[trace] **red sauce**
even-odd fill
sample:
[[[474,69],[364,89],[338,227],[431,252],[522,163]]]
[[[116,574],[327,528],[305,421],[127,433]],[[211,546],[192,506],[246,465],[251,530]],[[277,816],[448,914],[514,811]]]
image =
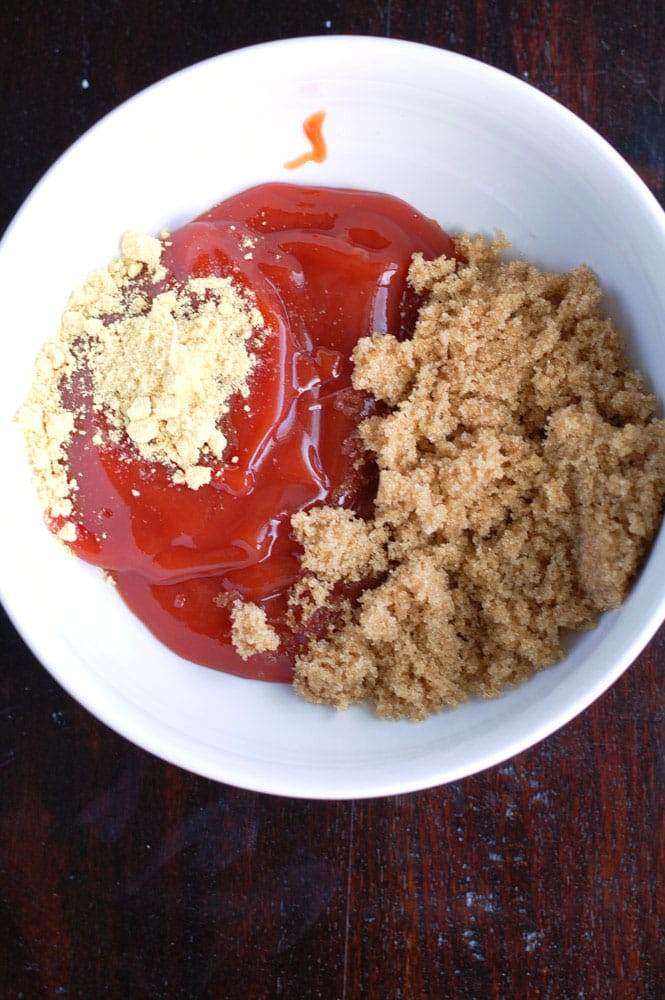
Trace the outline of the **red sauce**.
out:
[[[322,129],[325,114],[324,110],[312,114],[303,122],[303,130],[312,147],[309,151],[284,164],[287,169],[296,169],[310,161],[320,163],[325,161],[327,154],[327,148]]]
[[[162,259],[175,281],[209,274],[230,275],[254,293],[269,334],[250,346],[259,358],[249,380],[249,397],[237,397],[220,426],[229,440],[223,462],[213,462],[213,481],[195,491],[171,482],[173,470],[141,459],[128,440],[113,445],[99,414],[84,413],[69,451],[70,467],[77,476],[76,515],[80,535],[71,547],[84,559],[110,571],[124,600],[162,642],[188,659],[240,675],[280,681],[291,679],[293,658],[304,637],[290,632],[284,622],[287,590],[300,576],[299,551],[290,531],[291,514],[321,503],[347,506],[363,515],[369,515],[376,487],[373,465],[361,456],[355,428],[377,404],[351,387],[351,351],[360,337],[376,331],[408,336],[419,304],[405,279],[412,252],[421,250],[428,259],[453,250],[444,231],[405,203],[388,196],[358,191],[265,184],[229,198],[173,234]],[[237,596],[260,604],[284,641],[277,652],[242,660],[230,644],[230,605]],[[95,429],[106,437],[103,449],[91,445]]]

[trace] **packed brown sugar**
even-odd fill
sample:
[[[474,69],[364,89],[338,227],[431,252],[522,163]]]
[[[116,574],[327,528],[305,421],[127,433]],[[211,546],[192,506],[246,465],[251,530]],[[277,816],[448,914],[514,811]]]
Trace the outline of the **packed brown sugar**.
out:
[[[456,244],[461,261],[414,259],[409,280],[425,298],[412,339],[401,342],[390,336],[365,338],[354,351],[354,384],[386,403],[387,413],[367,419],[360,427],[361,438],[378,463],[380,476],[373,518],[365,522],[344,510],[319,507],[293,519],[309,576],[292,596],[292,605],[309,613],[328,598],[338,580],[372,580],[355,605],[347,604],[344,626],[310,645],[296,660],[295,690],[305,699],[343,707],[368,700],[382,718],[420,718],[478,694],[492,697],[562,658],[562,634],[591,627],[601,612],[622,603],[660,523],[665,493],[665,422],[654,419],[655,401],[626,359],[622,338],[599,308],[600,290],[592,271],[584,265],[567,274],[547,274],[525,261],[502,262],[503,242],[463,237]]]

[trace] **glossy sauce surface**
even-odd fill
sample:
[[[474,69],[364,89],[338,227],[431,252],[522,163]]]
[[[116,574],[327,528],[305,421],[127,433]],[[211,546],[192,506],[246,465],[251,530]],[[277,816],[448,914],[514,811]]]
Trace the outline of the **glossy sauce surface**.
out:
[[[238,395],[220,425],[229,442],[222,462],[211,460],[213,482],[195,491],[172,482],[172,469],[143,461],[127,439],[113,444],[101,416],[90,409],[81,415],[69,454],[70,467],[77,477],[76,514],[80,535],[71,547],[83,558],[110,571],[125,602],[165,644],[188,659],[237,674],[271,680],[290,680],[294,655],[305,637],[291,632],[284,623],[287,590],[300,576],[299,549],[290,532],[292,513],[321,503],[344,505],[364,515],[370,512],[376,486],[374,467],[360,452],[355,428],[377,405],[351,386],[351,351],[359,338],[377,331],[402,336],[410,334],[419,302],[405,283],[411,255],[420,250],[428,259],[453,250],[442,229],[403,202],[382,194],[268,183],[229,198],[172,235],[162,258],[173,283],[208,274],[229,275],[254,294],[267,328],[249,344],[258,360],[251,374],[247,399]],[[283,640],[278,652],[241,659],[230,644],[230,606],[238,596],[261,605]],[[85,395],[85,385],[69,387],[73,399]],[[95,430],[105,438],[102,449],[91,445]]]

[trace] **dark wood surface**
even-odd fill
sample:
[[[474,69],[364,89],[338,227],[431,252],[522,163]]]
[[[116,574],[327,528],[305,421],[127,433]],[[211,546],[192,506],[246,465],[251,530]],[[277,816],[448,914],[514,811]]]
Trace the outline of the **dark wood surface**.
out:
[[[0,998],[280,998],[473,998],[576,1000],[665,997],[664,921],[665,905],[664,746],[665,632],[661,632],[613,689],[563,730],[505,765],[445,787],[382,800],[332,803],[280,799],[219,785],[164,764],[111,732],[77,705],[34,659],[3,615],[0,644]],[[57,156],[95,120],[145,86],[203,57],[271,38],[332,32],[389,35],[423,41],[481,58],[532,83],[579,114],[621,151],[660,200],[665,199],[665,21],[663,0],[488,2],[281,2],[271,3],[48,2],[10,0],[0,7],[0,80],[3,144],[0,224],[4,229],[30,189]]]

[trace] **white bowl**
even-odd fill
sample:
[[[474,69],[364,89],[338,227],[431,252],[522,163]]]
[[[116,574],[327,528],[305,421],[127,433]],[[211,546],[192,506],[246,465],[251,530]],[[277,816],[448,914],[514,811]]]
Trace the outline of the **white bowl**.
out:
[[[566,269],[584,260],[596,270],[605,289],[610,312],[626,331],[635,361],[647,372],[661,400],[665,392],[665,215],[638,177],[602,139],[568,111],[519,80],[468,58],[406,42],[360,37],[325,37],[272,43],[217,57],[168,78],[117,109],[78,141],[50,170],[20,211],[0,247],[5,359],[0,371],[0,441],[5,464],[2,491],[3,555],[0,571],[1,598],[17,628],[47,668],[77,700],[114,729],[159,756],[202,775],[251,789],[314,798],[366,797],[413,790],[460,778],[506,759],[548,735],[586,707],[621,675],[665,618],[665,539],[661,533],[641,576],[621,610],[604,615],[596,629],[577,638],[567,659],[496,701],[475,701],[422,722],[379,722],[363,707],[343,713],[301,702],[288,687],[238,679],[187,663],[162,647],[130,613],[98,572],[68,556],[43,526],[13,415],[31,382],[35,352],[57,323],[68,293],[87,272],[114,257],[120,234],[130,227],[152,232],[175,227],[229,194],[265,180],[373,188],[402,197],[450,230],[505,231],[515,248],[545,268]],[[282,164],[307,148],[300,128],[310,112],[326,110],[327,161],[287,172]]]

